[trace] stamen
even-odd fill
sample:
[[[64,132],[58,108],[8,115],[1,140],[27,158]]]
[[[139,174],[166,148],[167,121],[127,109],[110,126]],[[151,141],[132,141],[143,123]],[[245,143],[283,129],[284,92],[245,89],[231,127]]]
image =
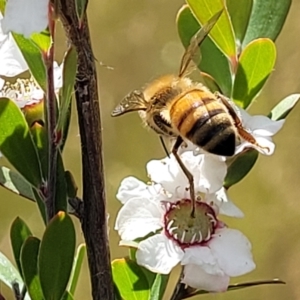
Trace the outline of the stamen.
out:
[[[174,220],[172,220],[168,223],[167,228],[169,231],[171,227],[174,222]]]
[[[181,240],[181,243],[183,243],[186,235],[186,232],[184,230],[183,232]]]
[[[169,232],[172,234],[176,229],[177,231],[177,227],[174,227],[169,230]]]
[[[199,241],[202,241],[203,240],[203,236],[200,230],[199,233]]]
[[[195,242],[196,238],[196,234],[195,233],[192,237],[191,242],[189,243],[193,244]]]

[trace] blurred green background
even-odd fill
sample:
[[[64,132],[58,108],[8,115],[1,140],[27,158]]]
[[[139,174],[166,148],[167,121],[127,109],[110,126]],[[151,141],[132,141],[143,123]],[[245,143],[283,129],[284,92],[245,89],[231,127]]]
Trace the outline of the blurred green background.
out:
[[[148,160],[162,158],[164,154],[157,137],[154,133],[144,129],[137,114],[131,114],[118,118],[110,118],[110,112],[123,96],[133,89],[140,87],[161,74],[177,72],[183,49],[176,31],[175,19],[178,9],[184,4],[184,0],[137,0],[117,1],[104,0],[100,1],[90,1],[88,11],[94,54],[97,60],[104,144],[104,156],[110,232],[111,257],[115,258],[127,255],[127,249],[118,246],[119,237],[114,230],[114,221],[120,205],[115,196],[120,182],[125,176],[133,175],[141,179],[146,179],[145,165]],[[254,259],[257,265],[253,272],[245,276],[232,279],[232,283],[246,281],[279,278],[287,282],[286,285],[256,287],[227,293],[206,295],[198,298],[215,300],[244,299],[250,300],[259,299],[300,299],[300,205],[299,200],[300,164],[298,152],[300,148],[300,107],[296,107],[289,117],[284,127],[275,138],[277,146],[275,154],[271,157],[260,156],[256,166],[247,177],[230,191],[231,198],[245,213],[245,219],[222,218],[229,226],[240,230],[252,241]],[[299,74],[300,60],[300,24],[299,20],[300,0],[294,0],[285,25],[277,41],[278,56],[275,69],[261,94],[249,110],[253,113],[267,114],[274,105],[289,94],[299,92],[300,88]],[[16,196],[1,188],[0,193],[0,250],[12,259],[9,237],[10,224],[17,215],[23,218],[37,236],[41,236],[44,228],[36,206],[32,203]],[[78,132],[76,110],[74,105],[72,122],[64,154],[65,166],[74,174],[81,193],[80,138]],[[75,299],[91,299],[87,263],[85,261]],[[57,56],[60,61],[67,43],[60,27],[57,38]],[[83,237],[78,220],[73,218],[77,231],[77,243],[83,242]],[[0,288],[8,300],[13,298],[8,289],[2,284]],[[1,164],[8,164],[2,157]]]

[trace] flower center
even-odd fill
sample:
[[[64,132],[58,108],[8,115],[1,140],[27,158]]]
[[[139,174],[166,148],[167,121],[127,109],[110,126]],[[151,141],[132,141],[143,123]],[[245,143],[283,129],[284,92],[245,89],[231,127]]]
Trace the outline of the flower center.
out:
[[[184,246],[188,246],[205,242],[209,240],[214,232],[218,222],[214,211],[211,206],[203,202],[196,201],[195,213],[195,217],[191,217],[192,204],[191,200],[187,199],[183,199],[173,204],[172,203],[169,209],[166,213],[164,217],[165,225],[165,231],[168,236],[176,241],[179,245]]]
[[[22,79],[18,78],[14,83],[5,82],[5,84],[2,89],[1,88],[0,94],[2,97],[6,97],[11,99],[18,103],[18,101],[23,102],[20,106],[21,107],[35,103],[37,103],[43,99],[43,94],[42,90],[38,87],[33,78],[28,79]]]

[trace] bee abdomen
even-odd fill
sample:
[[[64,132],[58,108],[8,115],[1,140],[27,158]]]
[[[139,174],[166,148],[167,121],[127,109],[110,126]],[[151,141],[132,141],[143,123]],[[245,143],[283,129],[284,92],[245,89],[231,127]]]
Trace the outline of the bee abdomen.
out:
[[[235,153],[236,135],[236,130],[233,121],[224,106],[218,102],[214,95],[204,96],[203,94],[196,91],[192,91],[176,101],[175,105],[171,108],[171,115],[172,125],[178,129],[180,135],[188,139],[196,145],[213,154],[225,156],[231,156]]]
[[[204,116],[198,119],[194,124],[191,130],[187,133],[186,137],[190,140],[196,145],[202,148],[206,151],[213,154],[225,156],[231,156],[235,153],[236,137],[236,133],[231,121],[222,109],[216,109],[212,111],[211,110],[209,116]]]

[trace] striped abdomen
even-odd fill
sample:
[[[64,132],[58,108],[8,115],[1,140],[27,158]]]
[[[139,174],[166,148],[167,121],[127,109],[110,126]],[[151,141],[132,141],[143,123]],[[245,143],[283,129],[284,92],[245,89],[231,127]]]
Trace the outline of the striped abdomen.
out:
[[[170,111],[171,124],[179,131],[180,135],[186,138],[209,153],[225,156],[232,156],[235,151],[236,140],[237,132],[233,120],[224,104],[217,100],[214,94],[206,91],[197,90],[193,90],[181,95],[171,104]]]

